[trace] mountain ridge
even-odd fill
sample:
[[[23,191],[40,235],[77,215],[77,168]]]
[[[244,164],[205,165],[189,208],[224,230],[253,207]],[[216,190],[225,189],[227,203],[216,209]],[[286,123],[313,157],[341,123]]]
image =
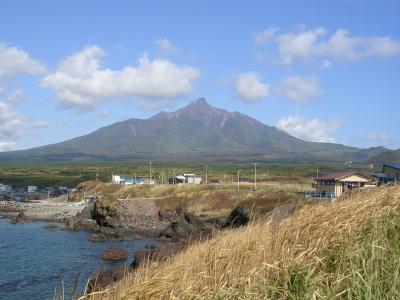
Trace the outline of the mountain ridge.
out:
[[[395,151],[384,148],[363,149],[339,144],[310,142],[299,139],[273,126],[267,125],[249,116],[236,111],[232,112],[211,106],[204,98],[200,98],[184,107],[172,112],[162,111],[147,119],[132,118],[102,127],[88,134],[57,143],[24,150],[0,153],[0,161],[9,160],[56,160],[60,161],[71,160],[95,160],[158,159],[239,159],[249,159],[255,157],[262,160],[267,160],[330,161],[342,161],[346,160],[363,161],[370,161],[375,157],[383,154],[396,157]]]

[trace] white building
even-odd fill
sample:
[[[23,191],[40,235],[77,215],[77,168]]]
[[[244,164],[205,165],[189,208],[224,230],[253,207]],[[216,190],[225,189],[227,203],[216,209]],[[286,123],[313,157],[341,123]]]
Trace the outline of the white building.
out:
[[[0,193],[8,193],[12,192],[12,187],[8,185],[4,185],[0,183]]]
[[[30,193],[34,193],[38,191],[38,187],[36,186],[27,186],[27,192]]]
[[[112,174],[112,178],[111,182],[114,184],[127,185],[140,184],[144,184],[144,180],[140,178],[135,178],[127,176],[113,175]]]
[[[183,175],[185,178],[185,183],[190,184],[201,184],[202,182],[202,177],[200,176],[196,176],[196,174],[192,173],[188,173]]]
[[[111,183],[116,184],[121,184],[121,176],[119,175],[115,175],[113,174],[112,176]]]

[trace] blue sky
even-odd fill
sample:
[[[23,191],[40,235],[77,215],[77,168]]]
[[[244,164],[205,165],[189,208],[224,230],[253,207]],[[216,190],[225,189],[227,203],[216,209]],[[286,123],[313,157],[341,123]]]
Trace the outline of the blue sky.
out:
[[[161,110],[172,111],[202,96],[212,105],[232,111],[237,110],[306,140],[341,143],[361,147],[384,145],[392,149],[400,148],[399,118],[400,106],[400,1],[364,1],[360,0],[334,1],[193,1],[80,1],[4,1],[0,1],[0,151],[28,148],[61,141],[88,133],[100,127],[133,117],[147,118]]]

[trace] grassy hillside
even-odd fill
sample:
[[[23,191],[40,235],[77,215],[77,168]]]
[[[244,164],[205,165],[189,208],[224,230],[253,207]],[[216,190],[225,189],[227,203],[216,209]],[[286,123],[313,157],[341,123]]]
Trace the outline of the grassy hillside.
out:
[[[252,190],[254,184],[248,183],[242,183],[238,192],[236,184],[212,185],[161,185],[152,187],[144,185],[140,186],[126,186],[110,184],[105,184],[100,182],[90,181],[82,183],[85,187],[86,193],[95,193],[105,199],[151,198],[155,199],[155,204],[160,211],[173,210],[178,206],[183,207],[193,214],[202,218],[219,217],[227,217],[232,210],[241,202],[252,208],[254,213],[260,215],[267,211],[271,211],[275,207],[290,203],[297,203],[305,198],[295,192],[302,191],[312,190],[310,180],[293,177],[259,184],[256,191]]]
[[[91,299],[272,299],[309,299],[332,298],[369,299],[395,299],[400,297],[400,263],[398,258],[400,254],[400,186],[361,191],[336,202],[317,205],[305,205],[278,226],[273,224],[268,219],[251,224],[244,228],[218,233],[210,240],[190,246],[186,251],[167,261],[142,266],[136,273],[127,276],[122,282],[103,292],[87,296]]]

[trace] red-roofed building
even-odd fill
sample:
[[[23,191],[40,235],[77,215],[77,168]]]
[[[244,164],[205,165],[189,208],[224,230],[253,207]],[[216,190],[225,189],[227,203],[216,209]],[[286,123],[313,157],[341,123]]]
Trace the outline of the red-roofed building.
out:
[[[356,172],[339,172],[325,175],[321,177],[315,178],[316,184],[316,188],[317,192],[323,195],[335,197],[339,197],[344,193],[348,191],[353,189],[376,185],[375,179],[369,176]]]

